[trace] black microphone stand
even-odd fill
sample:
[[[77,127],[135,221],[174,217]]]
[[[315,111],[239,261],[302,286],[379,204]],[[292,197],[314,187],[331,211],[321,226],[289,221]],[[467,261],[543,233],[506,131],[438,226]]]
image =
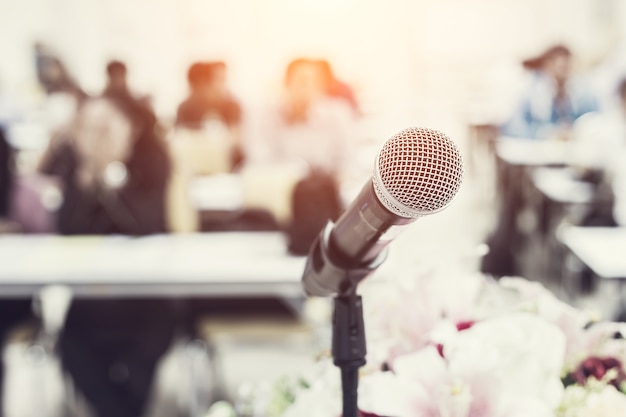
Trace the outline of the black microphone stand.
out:
[[[362,303],[362,299],[357,293],[358,284],[380,266],[386,256],[386,251],[380,252],[371,260],[359,264],[342,259],[336,255],[338,251],[332,248],[333,242],[331,235],[333,228],[333,223],[329,222],[316,241],[312,245],[303,276],[304,286],[309,295],[324,296],[334,295],[334,308],[332,322],[332,354],[335,365],[341,369],[343,401],[343,412],[342,417],[358,417],[358,382],[359,370],[366,362],[366,345]]]
[[[332,352],[334,363],[341,371],[343,406],[343,417],[358,417],[358,386],[359,370],[366,362],[366,346],[362,305],[361,297],[356,292],[356,285],[351,285],[348,289],[335,297],[334,302],[332,339]],[[354,275],[355,280],[350,279],[350,282],[358,283],[363,277],[363,271],[350,271],[349,276]]]

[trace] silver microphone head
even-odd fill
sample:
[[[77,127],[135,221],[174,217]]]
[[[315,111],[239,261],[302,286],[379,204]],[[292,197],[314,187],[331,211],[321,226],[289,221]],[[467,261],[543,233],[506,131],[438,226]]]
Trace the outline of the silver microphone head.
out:
[[[401,217],[414,218],[434,213],[446,207],[453,199],[461,185],[463,174],[463,161],[457,146],[444,134],[438,131],[424,128],[408,128],[392,136],[383,146],[378,155],[373,178],[374,190],[381,203],[391,212]]]

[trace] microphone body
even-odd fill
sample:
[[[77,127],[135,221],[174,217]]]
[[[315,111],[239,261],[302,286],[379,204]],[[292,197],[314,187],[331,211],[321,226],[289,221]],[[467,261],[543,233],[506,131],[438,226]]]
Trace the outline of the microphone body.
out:
[[[376,197],[373,184],[370,180],[365,185],[356,199],[337,221],[330,236],[330,248],[341,257],[342,262],[350,265],[359,264],[367,264],[376,258],[396,234],[386,235],[394,226],[407,225],[416,220],[415,218],[406,218],[395,215],[385,208]]]
[[[303,276],[303,285],[307,295],[320,296],[327,296],[345,291],[349,285],[355,284],[378,267],[385,257],[384,250],[397,234],[393,229],[402,230],[402,226],[412,223],[416,219],[400,217],[388,211],[376,197],[372,183],[368,181],[362,189],[359,195],[335,223],[329,222],[318,238],[313,243]]]
[[[396,134],[385,143],[378,156],[372,180],[367,182],[356,199],[334,224],[330,221],[312,245],[302,278],[303,286],[307,295],[322,296],[345,294],[355,289],[358,282],[375,270],[384,260],[386,247],[405,227],[420,217],[443,209],[455,196],[460,186],[463,172],[462,158],[455,144],[442,133],[428,129],[412,128]]]

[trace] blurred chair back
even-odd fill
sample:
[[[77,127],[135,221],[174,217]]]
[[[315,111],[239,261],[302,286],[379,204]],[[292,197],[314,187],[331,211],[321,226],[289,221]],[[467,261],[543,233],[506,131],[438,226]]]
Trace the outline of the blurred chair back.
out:
[[[306,168],[297,163],[277,163],[270,165],[249,166],[242,172],[243,182],[243,206],[248,209],[257,209],[269,212],[281,226],[286,227],[292,222],[292,202],[294,189],[297,183],[306,176]]]
[[[200,216],[190,197],[190,188],[192,179],[196,176],[203,175],[211,175],[229,172],[231,168],[232,139],[227,128],[218,121],[208,123],[207,128],[198,130],[183,128],[176,128],[169,141],[169,150],[173,164],[173,168],[167,194],[168,229],[175,233],[186,233],[195,232],[200,229]]]
[[[189,172],[193,175],[209,175],[229,172],[231,169],[231,162],[232,140],[230,133],[225,126],[219,126],[221,123],[217,121],[211,123],[211,126],[205,129],[198,130],[181,128],[177,128],[172,137],[170,143],[170,149],[177,162],[178,168],[183,169]]]

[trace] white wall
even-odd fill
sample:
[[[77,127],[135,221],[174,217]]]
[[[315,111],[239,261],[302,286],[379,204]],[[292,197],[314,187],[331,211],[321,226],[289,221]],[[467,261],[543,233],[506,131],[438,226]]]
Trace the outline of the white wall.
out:
[[[21,91],[31,89],[34,84],[30,45],[36,39],[42,39],[57,49],[79,81],[88,91],[97,92],[103,85],[103,66],[108,59],[118,57],[129,63],[131,83],[137,91],[153,94],[159,113],[170,116],[186,91],[185,74],[188,64],[195,59],[226,59],[230,65],[232,85],[241,98],[248,101],[260,101],[279,87],[285,64],[296,55],[312,55],[329,58],[341,76],[354,84],[368,107],[377,112],[388,112],[399,120],[408,118],[421,103],[434,97],[444,101],[464,98],[488,68],[499,62],[511,62],[538,51],[550,42],[562,40],[571,43],[585,61],[592,61],[625,20],[625,12],[602,14],[604,9],[624,9],[617,0],[396,0],[21,0],[0,0],[0,76],[5,85]]]

